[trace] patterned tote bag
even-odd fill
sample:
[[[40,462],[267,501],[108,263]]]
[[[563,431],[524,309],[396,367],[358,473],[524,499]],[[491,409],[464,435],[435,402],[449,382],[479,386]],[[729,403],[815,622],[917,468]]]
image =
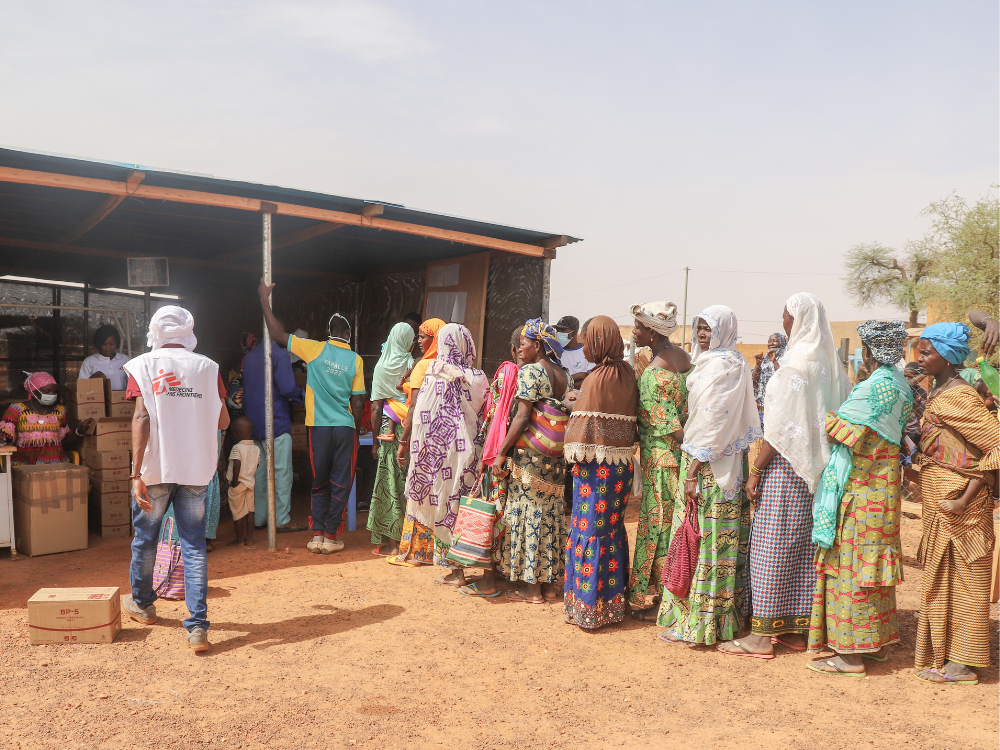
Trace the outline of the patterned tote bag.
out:
[[[160,598],[179,600],[185,598],[184,575],[184,569],[180,546],[172,544],[174,524],[174,518],[170,516],[167,520],[170,524],[165,523],[161,526],[160,537],[157,545],[153,573],[153,590]]]

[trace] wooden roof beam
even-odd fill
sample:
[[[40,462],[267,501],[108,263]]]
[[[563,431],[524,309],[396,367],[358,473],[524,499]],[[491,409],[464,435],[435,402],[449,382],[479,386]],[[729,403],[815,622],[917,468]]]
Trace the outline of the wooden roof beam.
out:
[[[92,229],[112,212],[129,194],[134,193],[135,188],[141,183],[145,176],[144,171],[132,170],[125,181],[126,193],[109,195],[94,212],[89,215],[76,227],[56,240],[58,244],[71,244],[80,238]]]
[[[62,253],[126,259],[136,254],[121,251],[48,242],[4,237],[0,237],[0,245]],[[257,266],[205,259],[169,256],[169,263],[174,264],[250,273],[259,276],[262,269]],[[352,274],[334,273],[305,269],[291,269],[275,267],[274,273],[280,275],[320,278],[332,281],[354,281],[360,278]]]
[[[322,222],[272,240],[272,250],[284,248],[342,228],[344,224],[329,222]],[[222,255],[219,260],[229,261],[262,254],[261,242],[256,244]]]
[[[130,196],[139,198],[205,205],[260,212],[265,201],[244,197],[153,186],[141,183],[131,192],[125,182],[112,181],[5,167],[0,167],[0,181]],[[550,257],[550,248],[464,232],[437,228],[364,215],[278,202],[270,205],[277,206],[277,214],[340,224],[358,226],[420,236],[439,240],[539,257]]]

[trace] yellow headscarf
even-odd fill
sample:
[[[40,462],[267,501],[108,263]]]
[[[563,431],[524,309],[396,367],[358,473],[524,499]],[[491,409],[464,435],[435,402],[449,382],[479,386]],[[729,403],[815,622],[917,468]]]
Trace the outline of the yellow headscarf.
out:
[[[423,322],[419,328],[421,333],[432,336],[432,341],[424,355],[414,366],[408,383],[404,384],[403,389],[407,396],[407,406],[412,408],[412,393],[420,388],[426,374],[427,369],[437,356],[438,333],[447,324],[442,319],[433,318]]]

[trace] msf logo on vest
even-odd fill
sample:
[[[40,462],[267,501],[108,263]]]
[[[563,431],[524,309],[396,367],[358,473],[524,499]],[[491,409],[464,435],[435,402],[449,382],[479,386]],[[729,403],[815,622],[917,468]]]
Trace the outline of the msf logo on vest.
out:
[[[200,399],[204,396],[201,393],[195,392],[193,388],[184,388],[181,380],[172,372],[165,372],[161,368],[157,377],[152,378],[153,395],[158,396],[165,395],[171,397],[196,398]]]

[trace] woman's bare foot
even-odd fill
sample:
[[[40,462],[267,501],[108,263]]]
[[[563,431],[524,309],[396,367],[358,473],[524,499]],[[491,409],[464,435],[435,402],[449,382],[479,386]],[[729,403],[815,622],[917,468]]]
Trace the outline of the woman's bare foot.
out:
[[[727,641],[717,644],[718,650],[735,654],[748,654],[769,655],[773,654],[773,646],[770,636],[762,636],[751,634],[747,636],[739,639],[739,646],[734,645],[734,641]]]
[[[543,583],[540,588],[545,601],[551,603],[558,600],[558,591],[554,583]]]
[[[454,569],[446,575],[436,579],[436,582],[449,585],[459,586],[459,587],[463,586],[467,583],[465,578],[464,569]]]
[[[400,550],[398,540],[397,542],[383,543],[380,549],[380,554],[387,556],[394,556],[399,554]]]
[[[836,654],[831,658],[821,658],[810,663],[809,668],[815,671],[830,673],[864,674],[866,670],[863,663],[863,657],[860,655],[846,655]]]

